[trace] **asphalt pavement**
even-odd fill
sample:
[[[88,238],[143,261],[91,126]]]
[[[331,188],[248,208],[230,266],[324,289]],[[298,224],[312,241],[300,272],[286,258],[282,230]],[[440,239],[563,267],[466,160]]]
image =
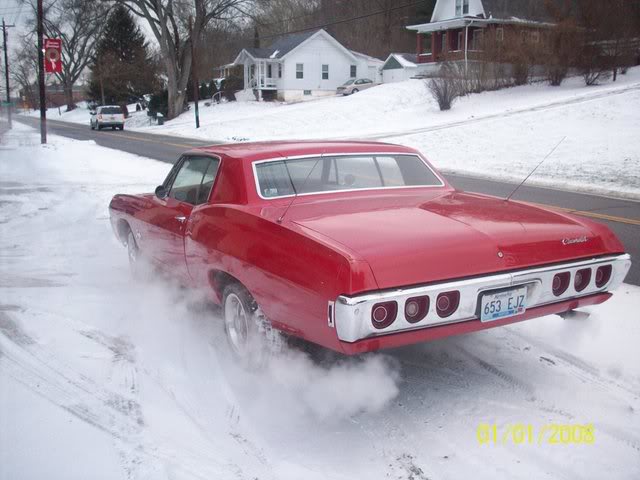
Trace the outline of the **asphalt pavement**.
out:
[[[571,191],[533,186],[524,184],[517,192],[513,199],[536,203],[587,217],[606,224],[616,233],[632,257],[633,263],[626,282],[640,286],[640,201],[610,197]],[[195,139],[130,131],[91,130],[88,125],[83,125],[47,119],[48,133],[81,140],[92,140],[102,146],[167,162],[172,163],[186,150],[201,146],[210,145],[214,142]],[[445,172],[445,177],[457,189],[505,197],[517,186],[511,183]],[[39,119],[30,117],[19,117],[18,121],[39,129]]]

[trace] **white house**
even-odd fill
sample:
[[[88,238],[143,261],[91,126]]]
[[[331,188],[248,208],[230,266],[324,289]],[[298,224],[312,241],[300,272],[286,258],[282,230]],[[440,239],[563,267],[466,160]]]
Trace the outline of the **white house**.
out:
[[[244,88],[257,90],[259,98],[276,98],[287,101],[302,99],[306,96],[321,96],[335,94],[336,88],[351,78],[368,78],[379,82],[381,78],[380,70],[383,64],[381,60],[347,49],[324,30],[319,30],[281,36],[269,48],[244,48],[234,60],[234,65],[244,65]]]

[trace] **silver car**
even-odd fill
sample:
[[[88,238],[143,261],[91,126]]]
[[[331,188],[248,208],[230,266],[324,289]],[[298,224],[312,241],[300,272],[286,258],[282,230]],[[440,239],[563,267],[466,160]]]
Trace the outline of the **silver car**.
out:
[[[341,86],[337,88],[337,94],[348,95],[355,93],[359,91],[367,89],[377,85],[371,80],[367,78],[362,78],[358,79],[351,79]]]
[[[91,118],[90,119],[90,126],[92,130],[96,129],[100,130],[103,128],[111,127],[113,129],[123,130],[125,121],[124,115],[121,106],[100,106],[95,109],[90,111]]]

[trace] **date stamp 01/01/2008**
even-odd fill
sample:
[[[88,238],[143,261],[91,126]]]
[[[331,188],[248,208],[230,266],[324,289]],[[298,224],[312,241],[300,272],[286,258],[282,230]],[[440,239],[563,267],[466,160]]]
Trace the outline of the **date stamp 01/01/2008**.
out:
[[[593,424],[547,424],[537,427],[531,424],[518,423],[501,425],[485,423],[480,423],[476,431],[477,439],[480,445],[505,445],[509,444],[520,445],[528,444],[545,445],[591,445],[595,443],[595,430]]]

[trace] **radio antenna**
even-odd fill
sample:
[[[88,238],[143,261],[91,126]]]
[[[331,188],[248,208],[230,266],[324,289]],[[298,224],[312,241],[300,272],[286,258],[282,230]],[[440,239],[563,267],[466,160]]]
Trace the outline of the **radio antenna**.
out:
[[[539,163],[527,176],[505,199],[505,201],[509,201],[512,197],[517,191],[533,174],[555,151],[564,141],[567,137],[565,135],[553,148]]]
[[[303,182],[297,190],[295,186],[292,178],[289,171],[288,164],[287,166],[288,157],[285,157],[284,163],[292,188],[294,192],[294,195],[290,202],[277,220],[277,224],[281,224],[286,214],[297,198],[298,194],[298,190],[302,190],[308,180],[315,169],[320,160],[322,160],[324,154],[321,154],[317,159],[311,169],[308,173]]]

